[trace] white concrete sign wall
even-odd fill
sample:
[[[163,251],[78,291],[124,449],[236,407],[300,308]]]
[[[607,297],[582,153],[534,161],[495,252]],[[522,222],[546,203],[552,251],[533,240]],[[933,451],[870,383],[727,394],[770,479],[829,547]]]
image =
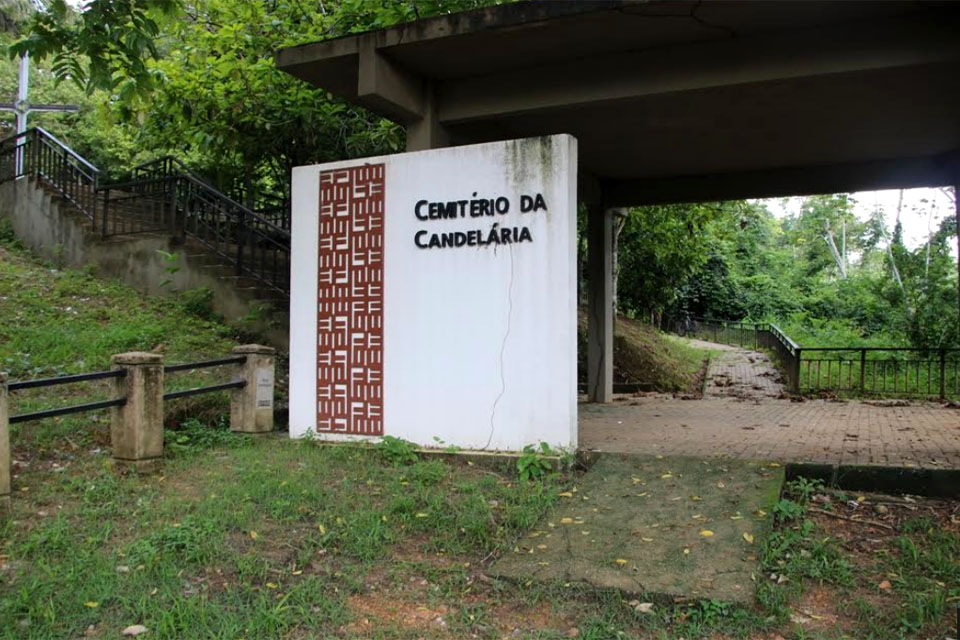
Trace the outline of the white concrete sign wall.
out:
[[[576,448],[576,139],[560,135],[417,152],[295,168],[293,173],[292,266],[290,370],[290,431],[293,438],[311,434],[322,439],[374,439],[385,434],[428,446],[514,451],[541,442],[560,447]]]

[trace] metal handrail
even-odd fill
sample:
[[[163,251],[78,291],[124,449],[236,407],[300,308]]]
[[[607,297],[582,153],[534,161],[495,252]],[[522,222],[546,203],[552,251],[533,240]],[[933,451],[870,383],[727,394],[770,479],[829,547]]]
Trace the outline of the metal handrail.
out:
[[[164,401],[219,391],[245,387],[247,383],[245,380],[236,380],[230,382],[201,387],[169,392],[163,394]]]
[[[55,136],[39,126],[31,126],[21,133],[15,133],[0,140],[0,146],[6,145],[10,141],[16,140],[20,138],[25,138],[30,135],[36,135],[37,133],[50,140],[63,151],[85,167],[91,170],[95,175],[99,175],[100,171],[97,167],[78,154]]]
[[[126,375],[126,371],[122,369],[116,369],[116,370],[79,374],[68,375],[13,382],[8,383],[8,390],[12,392],[20,390],[89,381],[101,379],[116,378],[121,378]]]
[[[168,373],[227,365],[232,364],[242,364],[246,362],[248,356],[242,355],[212,360],[164,366],[164,372]]]
[[[114,407],[124,406],[127,401],[126,397],[103,401],[99,401],[59,408],[42,410],[29,413],[9,416],[9,424],[16,424],[29,421],[71,414],[104,409]]]
[[[767,325],[771,333],[794,353],[796,353],[801,349],[800,345],[795,342],[782,330],[776,325],[772,323],[767,324]]]
[[[132,233],[168,231],[175,235],[195,237],[234,266],[238,275],[246,274],[285,295],[289,295],[290,230],[270,218],[247,207],[219,190],[174,157],[164,156],[140,165],[132,170],[133,179],[101,184],[100,170],[41,127],[32,127],[26,131],[0,139],[0,165],[5,171],[0,181],[35,175],[93,221],[94,228],[104,236]],[[131,191],[112,198],[111,191]],[[280,215],[281,220],[289,220],[289,216]]]

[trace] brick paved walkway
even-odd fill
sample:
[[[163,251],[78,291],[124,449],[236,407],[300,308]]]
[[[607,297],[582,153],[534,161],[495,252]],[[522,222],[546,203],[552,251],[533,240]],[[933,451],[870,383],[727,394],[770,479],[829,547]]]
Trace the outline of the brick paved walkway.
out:
[[[934,403],[916,403],[905,407],[877,406],[858,401],[840,402],[817,400],[798,402],[769,398],[746,400],[735,398],[706,398],[699,400],[682,400],[660,395],[641,397],[622,397],[608,405],[580,404],[580,448],[599,451],[698,456],[727,456],[732,458],[854,465],[864,464],[930,468],[960,468],[960,410],[947,408]]]
[[[784,388],[780,381],[782,377],[767,356],[760,352],[732,347],[719,348],[724,346],[711,343],[702,343],[712,349],[719,349],[712,355],[707,374],[707,381],[704,388],[704,397],[735,397],[742,398],[779,397],[783,394]]]

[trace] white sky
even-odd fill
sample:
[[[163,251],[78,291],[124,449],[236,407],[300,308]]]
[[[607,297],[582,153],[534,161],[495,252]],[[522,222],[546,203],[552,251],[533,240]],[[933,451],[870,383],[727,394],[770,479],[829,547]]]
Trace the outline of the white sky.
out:
[[[936,232],[942,218],[955,215],[953,202],[940,189],[924,188],[905,190],[901,214],[904,242],[908,248],[914,249],[924,244],[930,232]],[[876,208],[882,208],[885,214],[888,231],[892,232],[896,217],[899,190],[856,192],[851,196],[855,201],[854,211],[858,218],[866,220]],[[768,208],[775,216],[780,217],[799,211],[802,199],[798,197],[771,199],[766,201]],[[954,245],[953,253],[956,257],[956,249]]]

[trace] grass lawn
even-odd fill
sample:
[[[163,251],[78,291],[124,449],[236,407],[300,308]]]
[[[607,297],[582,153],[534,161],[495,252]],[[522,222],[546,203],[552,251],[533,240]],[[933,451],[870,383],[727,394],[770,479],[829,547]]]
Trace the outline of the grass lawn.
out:
[[[618,314],[615,327],[616,331],[614,343],[614,383],[638,384],[643,390],[697,394],[701,391],[703,380],[712,351],[692,346],[686,340],[665,333],[648,324]],[[586,383],[587,333],[587,313],[581,310],[579,315],[578,352],[578,366],[580,383]]]
[[[744,608],[713,601],[670,601],[650,595],[602,591],[570,583],[505,582],[489,578],[484,570],[502,553],[513,552],[555,500],[579,482],[577,472],[551,474],[531,482],[521,481],[514,466],[495,470],[416,456],[398,441],[366,449],[290,441],[280,435],[254,438],[229,433],[224,426],[224,395],[170,403],[163,474],[143,478],[114,469],[110,459],[108,426],[102,412],[20,424],[12,427],[13,511],[0,522],[0,639],[118,638],[131,625],[144,625],[147,640],[363,638],[579,638],[598,640],[626,638],[887,639],[943,638],[952,634],[953,612],[960,599],[960,502],[845,495],[807,482],[794,482],[771,515],[777,522],[770,537],[754,541],[764,570],[756,576],[756,605]],[[109,368],[110,354],[132,350],[162,350],[170,363],[221,357],[241,338],[206,312],[195,297],[144,298],[129,288],[37,263],[0,226],[0,367],[20,379]],[[635,349],[634,371],[647,372],[671,390],[695,386],[707,355],[642,326],[622,323]],[[87,384],[12,394],[13,413],[110,397],[107,385]],[[206,383],[230,371],[179,374],[167,381],[168,390]]]
[[[499,553],[510,552],[562,492],[578,481],[575,473],[521,483],[513,467],[497,471],[433,459],[412,459],[394,446],[365,449],[234,435],[216,428],[195,428],[190,444],[173,448],[161,476],[125,476],[111,468],[107,453],[72,452],[50,464],[36,463],[16,471],[13,517],[0,530],[0,638],[115,638],[130,624],[148,627],[146,638],[298,639],[303,638],[778,638],[942,638],[947,636],[960,592],[958,503],[895,499],[882,515],[862,516],[888,523],[889,531],[818,514],[816,508],[844,515],[874,509],[880,497],[843,496],[809,483],[795,483],[771,516],[779,522],[769,539],[757,541],[765,572],[757,577],[757,606],[743,609],[718,602],[667,602],[654,596],[602,592],[572,584],[511,583],[491,579],[483,572]]]
[[[8,223],[0,219],[0,318],[0,367],[13,381],[110,369],[111,355],[129,351],[161,351],[169,364],[225,357],[241,339],[236,330],[219,321],[211,312],[202,291],[179,292],[163,297],[147,297],[120,283],[102,281],[80,270],[60,269],[39,260],[17,242]],[[27,460],[53,446],[66,445],[75,448],[109,444],[97,428],[106,424],[108,411],[65,416],[11,427],[12,438],[19,443],[20,460]],[[21,391],[10,395],[11,415],[111,398],[110,381],[99,381]],[[216,420],[227,408],[227,393],[172,401],[166,414],[170,427],[188,419]],[[168,391],[227,381],[233,373],[229,366],[168,375],[165,386]],[[278,382],[281,393],[285,393],[285,372],[280,368]]]

